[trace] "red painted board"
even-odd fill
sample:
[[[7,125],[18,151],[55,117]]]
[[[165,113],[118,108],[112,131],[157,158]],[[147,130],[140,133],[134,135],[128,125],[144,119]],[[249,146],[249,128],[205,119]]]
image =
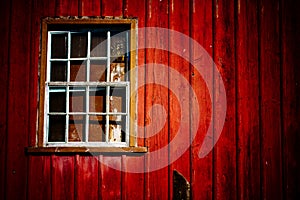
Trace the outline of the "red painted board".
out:
[[[75,171],[75,199],[81,200],[88,199],[92,200],[95,199],[99,199],[98,196],[99,172],[98,168],[99,162],[98,158],[91,155],[89,156],[84,156],[76,155],[75,158],[75,164],[76,162]]]
[[[0,199],[5,199],[5,189],[6,159],[7,151],[6,153],[7,137],[7,114],[8,80],[9,62],[8,64],[9,57],[8,59],[9,53],[9,40],[10,28],[9,24],[10,8],[10,3],[6,1],[0,1],[0,16],[3,21],[1,22],[0,27],[0,43],[2,44],[2,48],[0,50],[0,67],[1,71],[0,76],[0,96],[1,94],[0,103],[0,159],[0,174]]]
[[[248,2],[239,0],[237,3],[236,41],[237,69],[237,103],[238,144],[237,148],[238,155],[237,159],[238,167],[238,183],[237,187],[239,199],[260,199],[260,164],[258,161],[260,157],[259,112],[259,84],[258,61],[258,45],[257,2]]]
[[[282,198],[282,158],[281,160],[282,152],[281,124],[280,93],[280,46],[279,23],[279,1],[262,0],[259,5],[260,29],[260,85],[261,89],[260,93],[261,99],[260,105],[261,113],[261,150],[262,186],[262,198],[267,199],[273,199]]]
[[[207,144],[203,144],[203,141],[209,126],[212,121],[212,114],[211,97],[208,89],[213,91],[211,86],[209,89],[207,85],[212,85],[213,75],[213,66],[204,66],[203,71],[207,73],[207,76],[202,76],[195,67],[202,65],[201,59],[205,54],[205,52],[197,47],[197,43],[212,57],[212,46],[213,42],[212,25],[212,1],[208,0],[204,1],[192,1],[190,7],[191,22],[190,23],[190,34],[193,41],[191,45],[191,59],[195,66],[191,66],[191,82],[192,88],[196,95],[197,99],[195,102],[191,102],[191,136],[195,135],[192,143],[191,162],[191,186],[192,198],[197,199],[212,199],[212,185],[213,187],[212,176],[213,169],[212,160],[212,152],[202,158],[199,157],[200,149],[203,145],[212,146],[212,141]],[[194,112],[197,107],[200,112]],[[205,79],[207,83],[206,85]]]
[[[121,199],[121,191],[122,193],[121,186],[122,181],[121,178],[121,157],[117,156],[118,157],[113,157],[103,156],[103,158],[100,157],[101,162],[100,167],[101,187],[100,191],[102,200],[103,199]]]
[[[56,0],[56,16],[65,16],[63,17],[70,16],[78,16],[79,13],[77,12],[79,11],[78,0]]]
[[[32,19],[31,26],[32,24],[31,43],[31,51],[30,86],[30,96],[33,97],[29,99],[29,110],[30,108],[29,117],[29,146],[34,146],[36,143],[36,135],[37,111],[38,77],[39,62],[40,36],[41,18],[45,16],[53,16],[55,12],[55,7],[47,1],[34,0],[32,7]],[[35,156],[30,155],[28,159],[28,169],[29,167],[27,186],[28,199],[51,199],[51,166],[50,164],[51,160],[51,156],[47,155],[43,155]]]
[[[214,181],[214,194],[215,198],[220,199],[225,197],[232,200],[236,199],[237,189],[236,176],[236,77],[235,54],[235,19],[234,15],[235,11],[234,1],[215,1],[213,7],[214,15],[214,50],[214,60],[225,85],[227,101],[227,114],[221,135],[214,149],[214,159],[213,157],[214,167],[213,175]],[[217,104],[213,110],[214,114],[214,128],[221,126],[221,119],[219,114],[224,107],[220,106]],[[218,102],[220,95],[223,95],[219,89],[221,83],[218,77],[214,77],[215,100]]]
[[[28,114],[29,110],[28,106],[29,94],[29,82],[30,60],[30,54],[25,52],[30,52],[30,35],[31,31],[30,27],[31,13],[31,1],[11,1],[11,12],[9,48],[9,60],[8,103],[6,106],[8,107],[8,114],[7,119],[8,123],[7,128],[7,143],[6,176],[6,199],[26,199],[27,169],[27,159],[25,156],[24,149],[28,144]]]
[[[50,200],[51,198],[51,186],[52,188],[51,179],[52,174],[51,171],[51,157],[49,156],[29,156],[29,162],[28,181],[28,185],[27,189],[28,195],[28,199],[39,199]]]
[[[168,52],[159,50],[161,48],[168,47],[168,33],[166,32],[147,31],[145,36],[146,40],[146,46],[157,47],[152,49],[146,49],[146,83],[147,83],[145,92],[146,98],[145,112],[146,132],[146,144],[150,153],[148,153],[146,157],[145,168],[153,172],[145,173],[145,185],[146,183],[145,199],[168,199],[168,167],[167,163],[168,155],[168,151],[157,151],[168,144],[168,136],[169,132],[168,121],[168,67]],[[168,28],[168,2],[156,0],[147,2],[146,9],[147,16],[146,17],[146,26],[155,27]],[[165,66],[165,68],[157,67],[157,64],[161,64]],[[157,154],[153,154],[154,150],[158,152]],[[158,167],[161,169],[154,170]],[[159,167],[162,163],[164,164]]]
[[[299,146],[300,136],[299,131],[300,133],[300,109],[300,74],[299,65],[300,59],[298,51],[300,51],[299,46],[300,42],[299,38],[300,32],[300,26],[299,22],[300,18],[299,6],[299,1],[292,0],[281,1],[282,15],[281,21],[282,25],[282,76],[282,88],[283,132],[283,148],[284,153],[283,168],[283,186],[284,194],[283,198],[288,199],[300,199],[300,174],[299,170],[300,164],[299,154],[300,150]]]
[[[171,70],[169,72],[169,121],[169,143],[172,144],[169,148],[169,157],[171,162],[173,162],[169,167],[169,196],[171,200],[173,197],[173,171],[176,170],[182,174],[187,179],[185,180],[190,181],[190,108],[189,104],[190,96],[190,68],[189,64],[190,52],[189,40],[182,37],[177,33],[173,32],[173,30],[185,35],[189,37],[189,14],[190,8],[189,1],[171,0],[169,3],[169,27],[170,31],[169,36],[169,66]],[[178,52],[179,56],[175,54],[171,52]],[[176,73],[180,73],[179,77]],[[177,71],[174,74],[173,70]]]
[[[79,0],[79,15],[82,16],[101,16],[101,0]]]
[[[51,158],[51,195],[53,200],[59,199],[61,200],[74,199],[74,192],[75,194],[74,187],[74,181],[75,177],[74,173],[74,169],[75,163],[74,156],[53,155]]]
[[[110,0],[102,0],[101,3],[101,16],[105,16],[118,17],[123,15],[123,1],[121,0],[114,0],[113,2]]]

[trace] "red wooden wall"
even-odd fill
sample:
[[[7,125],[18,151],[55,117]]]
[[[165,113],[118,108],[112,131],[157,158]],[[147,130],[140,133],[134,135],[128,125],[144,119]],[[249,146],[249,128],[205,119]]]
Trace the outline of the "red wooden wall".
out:
[[[188,0],[49,0],[13,0],[0,2],[0,64],[1,68],[0,79],[0,199],[172,199],[172,172],[175,168],[191,182],[192,199],[300,199],[300,161],[298,153],[300,149],[300,42],[300,3],[296,0]],[[130,156],[113,156],[101,155],[97,157],[72,154],[68,155],[27,155],[23,148],[34,145],[36,128],[40,26],[40,19],[46,16],[111,16],[138,17],[138,27],[152,26],[168,28],[182,32],[199,42],[213,58],[224,81],[227,97],[227,113],[224,127],[221,136],[212,152],[200,160],[198,153],[212,116],[214,122],[218,121],[218,108],[211,110],[211,100],[201,76],[189,65],[168,52],[153,49],[139,50],[138,63],[158,63],[171,66],[178,71],[188,80],[197,94],[201,113],[200,124],[196,137],[189,149],[176,161],[163,169],[148,173],[126,173],[116,169],[124,169],[129,166],[146,167],[154,161],[146,154],[137,159]],[[138,134],[147,136],[145,140],[140,140],[139,144],[148,146],[150,151],[160,149],[171,141],[175,135],[182,115],[185,121],[183,129],[190,139],[195,117],[198,113],[193,113],[193,105],[189,103],[190,91],[186,88],[181,88],[181,83],[173,79],[168,70],[158,75],[150,65],[139,71],[138,79],[142,82],[162,80],[167,85],[172,85],[182,92],[177,100],[165,87],[147,85],[139,90],[138,109],[139,125],[146,125],[151,121],[154,128]],[[138,36],[139,45],[150,43],[173,46],[176,41],[170,36],[169,40],[160,41],[160,35],[153,36],[146,33]],[[162,118],[165,111],[168,121],[159,133],[151,137]],[[147,111],[155,104],[161,104],[166,110],[148,116]],[[195,57],[197,53],[191,46],[185,56]],[[173,156],[176,148],[170,147],[168,153],[169,159]],[[178,114],[177,103],[182,102],[184,106]],[[103,164],[97,160],[109,162],[115,170]],[[217,90],[219,83],[216,79],[214,84]],[[213,98],[219,98],[216,93]]]

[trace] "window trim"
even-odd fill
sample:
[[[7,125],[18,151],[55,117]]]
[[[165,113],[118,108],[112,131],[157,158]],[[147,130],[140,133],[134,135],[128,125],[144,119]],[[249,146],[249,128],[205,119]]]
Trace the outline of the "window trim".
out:
[[[42,21],[42,27],[41,32],[42,36],[41,45],[41,57],[40,68],[39,93],[38,122],[37,139],[36,146],[27,148],[27,152],[125,152],[147,152],[147,147],[137,147],[137,93],[135,92],[137,85],[137,72],[136,68],[137,62],[137,19],[119,19],[97,18],[76,18],[68,17],[66,18],[44,18]],[[130,106],[129,117],[129,145],[125,147],[117,146],[119,147],[111,146],[65,146],[49,147],[45,146],[45,116],[45,90],[46,86],[45,84],[47,76],[47,56],[48,34],[48,26],[52,24],[55,25],[63,24],[74,25],[82,25],[89,24],[87,25],[100,24],[130,24],[131,29],[130,38],[130,75],[130,87],[129,102]]]

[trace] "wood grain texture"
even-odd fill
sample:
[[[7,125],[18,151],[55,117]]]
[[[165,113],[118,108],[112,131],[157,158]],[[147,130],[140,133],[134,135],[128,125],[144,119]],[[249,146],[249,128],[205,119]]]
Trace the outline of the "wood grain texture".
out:
[[[73,164],[75,163],[74,156],[57,156],[53,155],[55,156],[51,156],[51,193],[52,199],[62,200],[65,199],[65,200],[70,199],[74,199],[74,193],[75,195],[74,186],[74,182],[75,178],[74,169],[75,165]]]
[[[158,50],[168,46],[168,33],[152,32],[146,31],[146,46],[150,45],[157,48],[153,49],[146,49],[146,61],[147,65],[146,70],[146,89],[145,93],[146,97],[145,113],[146,117],[146,144],[149,148],[150,152],[158,150],[168,144],[169,131],[168,122],[168,75],[168,70],[164,69],[160,70],[154,70],[155,64],[162,64],[168,67],[168,52]],[[145,182],[146,188],[145,195],[145,199],[168,199],[168,183],[169,179],[168,175],[168,168],[167,164],[164,168],[145,174],[146,178]],[[146,6],[147,10],[146,22],[146,26],[155,27],[168,28],[168,1],[163,1],[156,0],[152,1],[148,1]],[[164,161],[167,161],[168,157],[168,152],[165,152],[146,157],[146,162],[145,164],[148,170],[156,167]],[[162,106],[157,109],[152,109],[155,104]],[[162,128],[158,127],[163,123]],[[158,82],[163,84],[155,84]]]
[[[51,180],[52,176],[51,169],[50,165],[51,157],[47,156],[30,156],[29,159],[28,185],[27,190],[28,188],[28,193],[27,198],[30,199],[41,199],[50,200],[52,195],[51,190],[52,189],[51,184]]]
[[[39,62],[40,36],[41,18],[48,16],[54,16],[55,11],[55,7],[50,5],[48,1],[44,1],[34,0],[32,5],[33,13],[31,18],[32,22],[31,47],[31,55],[30,86],[29,84],[30,89],[29,110],[30,108],[29,117],[29,146],[34,146],[36,143],[37,103],[38,101],[38,78]],[[27,183],[28,195],[28,199],[51,199],[51,158],[51,157],[46,155],[44,156],[28,156],[28,179]]]
[[[260,141],[259,128],[260,124],[259,119],[259,92],[258,54],[258,45],[257,4],[253,2],[248,2],[239,0],[236,5],[237,13],[236,41],[237,77],[237,121],[238,127],[237,131],[238,135],[237,140],[237,163],[238,177],[237,181],[238,199],[260,199],[260,163],[257,161],[260,160]]]
[[[216,199],[225,197],[232,200],[236,199],[237,188],[236,177],[236,121],[236,83],[235,50],[235,7],[233,1],[215,1],[214,8],[214,60],[225,85],[227,100],[227,113],[222,133],[214,149],[214,195]],[[219,127],[221,119],[218,113],[225,108],[215,105],[213,109],[214,114],[213,116],[214,128]],[[220,95],[219,87],[220,81],[218,77],[214,76],[214,97],[217,102]]]
[[[79,0],[79,15],[82,16],[101,16],[101,0]]]
[[[116,0],[112,1],[108,0],[102,0],[101,3],[101,15],[104,16],[119,17],[123,15],[123,0]]]
[[[299,122],[300,120],[300,105],[299,107],[300,99],[300,73],[299,66],[300,58],[298,53],[300,50],[299,46],[300,42],[299,38],[300,30],[300,9],[299,1],[292,0],[282,1],[281,0],[282,16],[281,20],[282,28],[282,38],[281,42],[282,48],[282,86],[281,90],[282,94],[282,99],[283,123],[282,122],[283,130],[283,164],[283,186],[284,194],[283,198],[288,199],[300,199],[300,174],[299,170],[300,164],[300,160],[298,155],[300,151],[299,147],[300,135],[299,136],[300,128]]]
[[[192,144],[191,177],[191,183],[192,199],[212,199],[213,193],[212,194],[213,186],[213,177],[212,152],[203,158],[199,158],[199,152],[211,121],[212,114],[211,97],[208,90],[209,88],[212,92],[214,90],[208,87],[204,80],[210,81],[211,86],[213,79],[213,71],[212,66],[204,66],[206,72],[211,76],[203,77],[194,67],[202,65],[201,60],[205,53],[192,44],[191,49],[191,59],[195,64],[197,66],[192,66],[191,71],[191,85],[197,97],[196,105],[191,104],[191,134],[196,134]],[[212,56],[213,32],[212,1],[208,0],[203,1],[191,1],[191,5],[190,13],[191,17],[190,27],[191,31],[190,35],[192,39],[204,48],[210,56]],[[193,112],[198,106],[200,113]],[[210,142],[208,146],[213,145]],[[198,129],[194,128],[198,125]],[[198,116],[199,121],[196,120]]]
[[[55,1],[56,7],[56,16],[77,16],[79,15],[78,10],[79,12],[78,0],[57,0]]]
[[[173,171],[176,170],[182,174],[187,179],[185,180],[190,181],[190,112],[189,114],[190,106],[189,101],[190,83],[190,71],[189,62],[184,59],[189,60],[190,57],[189,48],[190,50],[189,41],[185,41],[171,30],[177,31],[181,34],[189,35],[189,18],[185,18],[181,16],[189,16],[190,7],[189,1],[171,0],[169,4],[169,66],[171,73],[169,73],[169,145],[176,140],[181,141],[169,146],[169,157],[170,161],[175,161],[169,165],[169,198],[173,200]],[[173,70],[181,74],[179,78],[173,71]],[[181,153],[180,151],[185,148],[187,149]],[[175,50],[179,55],[173,53]],[[178,153],[180,155],[176,161]]]
[[[121,157],[113,157],[103,156],[103,158],[101,164],[101,198],[104,199],[121,199],[121,191],[122,193],[121,186],[122,181],[121,170]]]
[[[99,172],[98,167],[99,161],[97,157],[91,155],[89,156],[84,156],[76,155],[75,160],[76,165],[75,166],[75,199],[83,200],[86,199],[99,199],[98,195],[99,195],[98,189],[99,179]]]
[[[0,76],[0,96],[1,94],[0,103],[0,160],[0,178],[1,176],[0,183],[0,200],[5,198],[6,167],[7,145],[7,115],[8,93],[8,82],[9,76],[8,78],[9,66],[9,46],[10,24],[10,3],[7,1],[0,1],[0,8],[3,8],[0,12],[0,17],[2,21],[0,25],[0,42],[2,46],[0,49],[0,67],[1,71]]]
[[[24,155],[24,149],[28,144],[28,116],[29,110],[28,106],[29,96],[29,83],[30,61],[30,54],[24,52],[30,52],[30,37],[31,32],[30,28],[31,24],[31,1],[12,1],[11,4],[12,8],[11,11],[10,31],[9,50],[9,64],[8,97],[7,138],[6,180],[6,199],[25,199],[27,191],[26,192],[27,176],[27,159]]]
[[[282,153],[281,127],[280,88],[281,81],[280,80],[280,46],[279,23],[279,1],[275,1],[262,0],[259,5],[260,29],[260,87],[261,105],[260,103],[261,115],[261,148],[262,188],[262,194],[261,198],[270,199],[282,198]]]

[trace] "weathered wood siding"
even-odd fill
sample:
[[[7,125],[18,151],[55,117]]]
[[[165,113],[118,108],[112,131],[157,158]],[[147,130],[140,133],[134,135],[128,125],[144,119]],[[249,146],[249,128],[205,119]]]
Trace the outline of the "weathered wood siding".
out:
[[[172,173],[175,169],[185,176],[191,184],[191,199],[300,199],[300,106],[300,1],[296,0],[167,0],[9,0],[0,2],[0,92],[0,199],[160,199],[172,199],[173,192]],[[181,95],[177,97],[164,86],[151,84],[138,89],[138,124],[142,126],[152,123],[151,127],[139,132],[146,139],[139,139],[139,145],[147,145],[151,152],[162,148],[174,138],[180,124],[186,135],[186,143],[192,137],[191,133],[196,131],[197,135],[191,145],[181,157],[170,165],[160,170],[148,173],[128,173],[118,170],[133,167],[151,168],[150,164],[157,158],[146,155],[135,158],[131,156],[85,155],[26,155],[24,148],[35,144],[38,92],[38,74],[41,18],[57,16],[94,16],[137,17],[139,28],[153,26],[179,31],[189,36],[201,44],[214,60],[225,84],[227,99],[227,113],[224,127],[221,136],[212,152],[203,158],[197,157],[212,116],[214,122],[218,123],[218,108],[212,109],[211,100],[202,77],[191,65],[170,52],[154,49],[140,49],[138,55],[138,64],[158,63],[170,66],[186,78],[196,93],[201,116],[198,130],[193,130],[197,113],[193,112],[194,105],[190,101],[191,90],[182,87],[183,83],[175,79],[168,69],[158,73],[149,65],[139,71],[138,82],[158,82],[171,86]],[[179,44],[185,49],[183,56],[192,59],[199,57],[194,47],[167,35],[168,40],[161,40],[162,35],[151,35],[147,33],[139,33],[138,38],[139,47],[145,44],[163,45],[170,48]],[[172,159],[178,149],[171,145],[168,150],[168,158]],[[164,111],[147,112],[156,104],[164,106]],[[159,132],[154,134],[166,116],[167,121]],[[109,162],[115,169],[110,168],[97,160]],[[219,80],[214,80],[214,86],[218,89]],[[219,98],[216,90],[212,98]],[[207,71],[213,70],[208,66]],[[180,104],[185,106],[178,109]]]

